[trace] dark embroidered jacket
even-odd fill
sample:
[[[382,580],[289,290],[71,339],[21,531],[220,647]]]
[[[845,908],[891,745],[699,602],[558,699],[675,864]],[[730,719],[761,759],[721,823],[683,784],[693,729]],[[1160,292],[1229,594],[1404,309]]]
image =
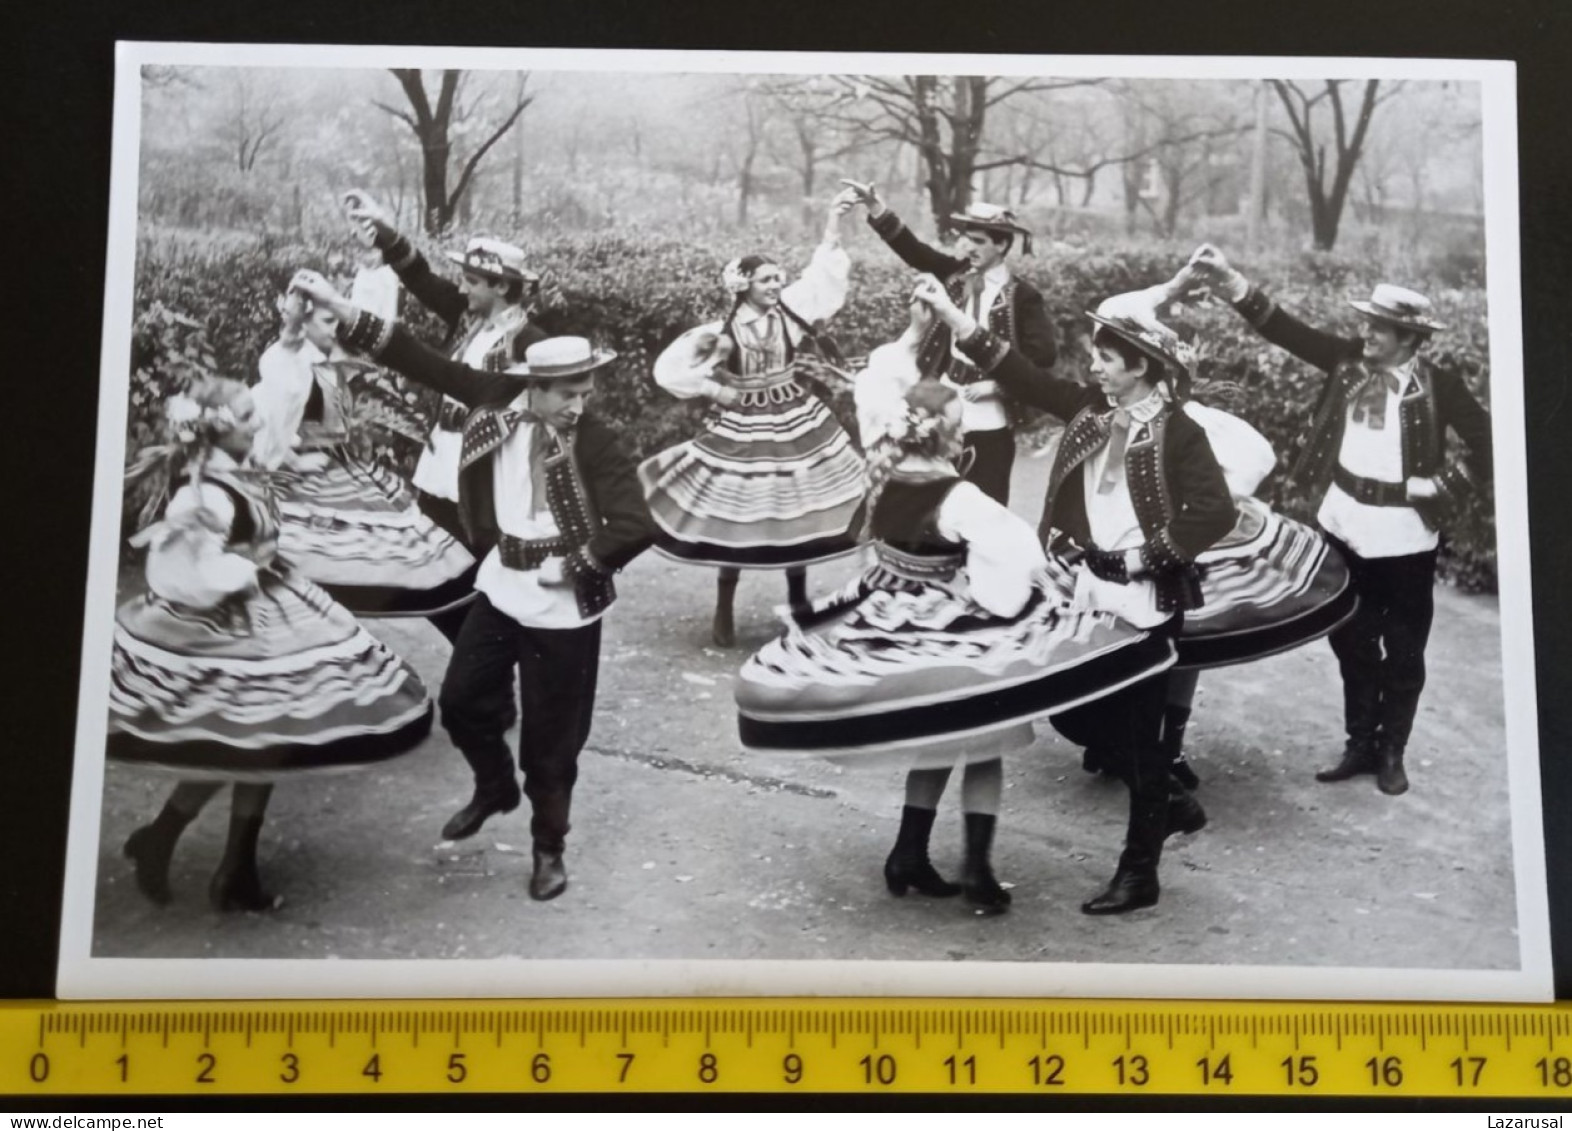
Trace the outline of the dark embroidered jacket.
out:
[[[564,556],[566,573],[573,581],[582,616],[603,611],[616,598],[611,578],[653,542],[655,529],[636,476],[635,465],[611,427],[586,413],[573,431],[570,449],[547,458],[547,503],[564,537],[575,544]],[[470,427],[483,428],[527,387],[524,378],[470,368],[423,345],[405,330],[363,312],[350,326],[340,326],[340,335],[347,345],[373,354],[381,363],[468,406],[473,418]],[[476,556],[486,554],[501,538],[496,518],[492,461],[484,457],[469,461],[459,472],[460,514]],[[493,426],[486,455],[508,437],[503,429]]]
[[[1033,285],[1012,274],[981,321],[984,326],[1019,349],[1026,359],[1043,370],[1051,369],[1057,358],[1057,341],[1042,298]],[[893,211],[887,211],[868,223],[900,258],[917,271],[933,275],[943,281],[953,301],[964,306],[967,262],[926,244],[910,231]],[[919,345],[917,362],[920,373],[928,377],[948,375],[959,384],[979,379],[982,375],[973,369],[950,374],[952,334],[947,326],[935,319]],[[1020,423],[1023,413],[1006,390],[1004,401],[1012,423]]]
[[[1145,541],[1140,550],[1144,571],[1153,577],[1159,611],[1169,612],[1197,608],[1202,602],[1195,558],[1231,531],[1238,516],[1225,479],[1201,426],[1182,412],[1169,409],[1151,421],[1144,433],[1128,442],[1125,459],[1126,480]],[[1051,547],[1057,531],[1084,549],[1094,549],[1085,502],[1084,462],[1106,444],[1110,429],[1109,405],[1100,390],[1049,374],[1033,364],[1007,342],[983,328],[958,344],[968,357],[1018,399],[1068,421],[1050,475],[1038,536]]]
[[[1413,501],[1413,507],[1434,530],[1450,518],[1470,489],[1490,481],[1492,474],[1492,437],[1489,413],[1474,397],[1459,373],[1440,368],[1421,355],[1414,366],[1414,384],[1399,403],[1403,477],[1435,477],[1440,493],[1436,499]],[[1349,407],[1370,375],[1363,358],[1364,343],[1359,337],[1346,338],[1312,327],[1288,314],[1260,289],[1253,286],[1235,307],[1268,340],[1330,375],[1311,418],[1308,433],[1291,475],[1317,500],[1325,493],[1339,459]],[[1450,428],[1461,438],[1466,449],[1465,458],[1447,457],[1446,430]]]
[[[427,260],[405,236],[384,225],[377,225],[375,242],[388,264],[413,296],[442,320],[448,329],[443,345],[452,359],[461,360],[474,337],[482,330],[485,322],[469,313],[467,300],[458,284],[433,272]],[[530,318],[524,306],[508,308],[503,317],[506,329],[483,357],[481,368],[498,373],[523,360],[528,346],[546,338],[548,334]],[[465,415],[462,405],[449,398],[439,406],[433,425],[434,430],[461,431]]]

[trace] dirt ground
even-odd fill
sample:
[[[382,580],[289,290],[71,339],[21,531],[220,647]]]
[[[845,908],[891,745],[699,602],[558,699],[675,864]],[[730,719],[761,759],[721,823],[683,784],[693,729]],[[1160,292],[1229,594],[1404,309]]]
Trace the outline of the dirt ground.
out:
[[[1081,772],[1078,752],[1041,722],[1033,749],[1009,760],[995,867],[1016,901],[1006,917],[977,917],[959,900],[892,899],[880,873],[899,820],[902,772],[840,769],[822,761],[741,754],[730,688],[741,659],[771,636],[785,584],[778,574],[748,575],[739,590],[739,648],[723,652],[708,642],[714,575],[648,553],[620,578],[621,598],[606,622],[597,717],[575,796],[567,894],[548,905],[530,901],[527,805],[462,844],[439,844],[442,822],[469,797],[468,769],[439,727],[415,753],[371,771],[283,784],[276,792],[262,844],[263,878],[286,898],[275,913],[218,915],[205,902],[206,880],[221,851],[227,807],[215,804],[188,831],[174,862],[174,903],[157,908],[139,896],[119,846],[158,809],[169,780],[111,765],[106,777],[94,937],[96,956],[279,958],[647,958],[983,960],[1517,969],[1497,601],[1439,589],[1428,684],[1409,753],[1411,792],[1389,799],[1367,778],[1325,786],[1311,776],[1340,750],[1340,697],[1335,661],[1324,641],[1266,662],[1204,674],[1188,744],[1211,822],[1201,833],[1168,842],[1158,907],[1110,920],[1085,917],[1077,907],[1113,874],[1126,812],[1122,786]],[[436,689],[446,660],[446,643],[421,620],[370,623]],[[948,875],[959,871],[962,842],[957,783],[951,783],[934,836],[934,862]],[[1042,458],[1019,461],[1015,509],[1035,520],[1047,471]],[[855,567],[843,561],[811,572],[815,592],[850,576]]]

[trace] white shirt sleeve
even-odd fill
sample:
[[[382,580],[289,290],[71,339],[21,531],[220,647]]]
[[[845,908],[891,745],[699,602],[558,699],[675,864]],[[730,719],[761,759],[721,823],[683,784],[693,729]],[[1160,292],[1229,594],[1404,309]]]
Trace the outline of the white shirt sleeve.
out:
[[[1251,496],[1276,465],[1276,455],[1269,441],[1249,424],[1232,414],[1187,400],[1183,406],[1185,413],[1205,430],[1209,444],[1221,467],[1231,493],[1236,499]]]
[[[800,278],[783,289],[780,300],[796,314],[809,323],[833,317],[843,306],[849,290],[850,258],[839,244],[821,243],[815,250],[811,259]],[[788,319],[788,325],[795,338],[801,335],[801,329]]]
[[[257,568],[251,560],[225,551],[226,533],[235,519],[234,503],[226,491],[210,482],[194,487],[188,484],[179,489],[168,504],[163,520],[132,541],[149,546],[145,573],[150,590],[164,599],[193,608],[211,608],[231,595],[251,588],[256,584]]]
[[[681,399],[690,399],[707,393],[707,387],[717,382],[716,371],[718,363],[714,358],[701,363],[700,356],[710,337],[721,333],[724,323],[714,322],[689,330],[674,341],[657,358],[652,369],[655,382],[668,392]]]
[[[859,438],[864,451],[868,451],[903,418],[906,410],[905,396],[919,376],[913,359],[899,341],[878,347],[870,353],[867,366],[854,379],[853,395],[859,429]]]
[[[259,466],[271,470],[281,466],[299,440],[298,433],[314,378],[311,368],[311,357],[318,352],[307,342],[297,350],[290,350],[277,340],[263,354],[258,364],[260,380],[251,390],[260,425],[252,450],[252,460]]]
[[[949,492],[937,515],[937,530],[943,537],[967,544],[966,570],[972,599],[992,614],[1005,617],[1018,615],[1029,599],[1036,578],[1046,565],[1046,557],[1034,531],[1027,523],[972,484],[962,481]]]
[[[350,301],[356,306],[387,322],[396,322],[398,318],[400,283],[396,273],[388,266],[384,265],[373,269],[358,268],[351,286]]]

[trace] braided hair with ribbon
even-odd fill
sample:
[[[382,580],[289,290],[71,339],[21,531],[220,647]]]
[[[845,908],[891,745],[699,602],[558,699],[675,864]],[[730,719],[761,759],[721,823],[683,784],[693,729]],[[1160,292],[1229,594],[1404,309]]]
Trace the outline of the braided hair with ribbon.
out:
[[[163,441],[142,448],[128,466],[124,478],[128,510],[135,510],[139,531],[155,522],[171,498],[182,475],[193,485],[200,481],[205,464],[220,441],[240,427],[232,407],[237,398],[248,393],[247,385],[237,380],[212,376],[194,377],[185,389],[172,395],[163,405]]]
[[[962,445],[960,417],[949,410],[960,401],[955,389],[936,380],[924,379],[917,382],[904,396],[904,411],[873,443],[868,453],[865,473],[868,486],[864,514],[863,538],[869,538],[879,498],[901,462],[909,457],[937,460],[954,460]]]

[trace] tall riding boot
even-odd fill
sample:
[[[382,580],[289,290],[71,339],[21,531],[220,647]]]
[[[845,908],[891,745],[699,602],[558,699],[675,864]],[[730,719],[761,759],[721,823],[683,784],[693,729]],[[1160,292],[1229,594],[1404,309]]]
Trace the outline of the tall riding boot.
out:
[[[555,790],[532,798],[533,810],[531,828],[533,843],[533,871],[529,886],[530,897],[538,901],[547,901],[561,895],[568,885],[564,860],[565,838],[570,828],[571,791]]]
[[[133,831],[124,844],[123,855],[135,863],[136,884],[143,895],[156,904],[163,905],[170,903],[169,870],[173,852],[181,835],[200,811],[200,802],[194,807],[178,807],[172,797],[152,822]],[[201,799],[204,803],[211,793]],[[186,789],[183,784],[176,790]]]
[[[1166,822],[1167,836],[1178,833],[1192,834],[1201,830],[1207,823],[1208,818],[1203,808],[1193,795],[1175,778],[1169,784],[1169,800]]]
[[[278,904],[277,897],[263,889],[257,867],[257,848],[264,817],[260,815],[242,815],[232,812],[225,852],[210,882],[209,899],[214,909],[222,911],[264,911],[274,909]]]
[[[981,909],[987,914],[1003,914],[1011,904],[1011,893],[999,885],[992,871],[990,857],[997,821],[994,814],[964,813],[966,850],[962,879],[963,890],[967,902]]]
[[[1323,782],[1338,782],[1363,774],[1374,774],[1377,770],[1377,754],[1381,701],[1380,686],[1362,679],[1344,677],[1345,722],[1347,741],[1339,763],[1316,773],[1316,780]]]
[[[717,583],[717,599],[712,628],[712,639],[718,647],[729,648],[735,645],[734,609],[735,595],[739,579],[737,570],[722,569],[719,573]]]
[[[1403,744],[1390,740],[1383,740],[1378,749],[1377,785],[1379,790],[1385,794],[1395,796],[1407,792],[1409,785],[1403,765],[1404,749]]]
[[[1184,737],[1191,711],[1189,707],[1170,705],[1165,707],[1163,719],[1162,749],[1170,764],[1170,771],[1175,779],[1187,790],[1195,790],[1199,784],[1199,779],[1187,760],[1184,751]]]
[[[936,810],[907,805],[903,807],[901,823],[895,845],[884,864],[884,874],[888,889],[893,895],[904,896],[909,888],[931,897],[951,897],[961,892],[961,885],[945,880],[932,865],[928,855],[928,848]]]
[[[1082,912],[1090,915],[1106,915],[1123,913],[1155,905],[1159,897],[1158,868],[1164,839],[1168,831],[1168,797],[1163,783],[1164,794],[1155,798],[1133,795],[1126,844],[1113,879],[1104,891],[1082,905]]]

